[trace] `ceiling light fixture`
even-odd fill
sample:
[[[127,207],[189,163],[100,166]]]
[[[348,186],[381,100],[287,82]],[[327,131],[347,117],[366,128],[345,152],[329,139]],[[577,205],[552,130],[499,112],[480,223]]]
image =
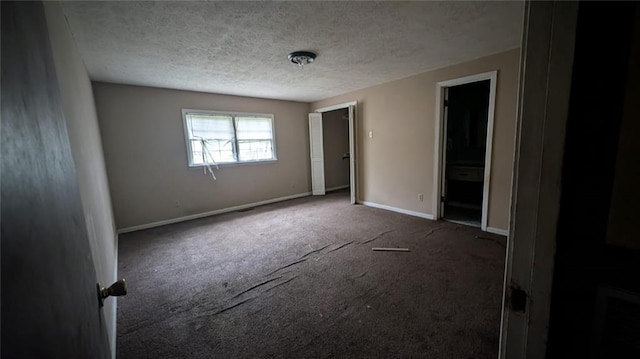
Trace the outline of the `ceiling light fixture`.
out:
[[[289,53],[288,58],[292,63],[297,64],[301,67],[299,68],[304,68],[304,65],[312,63],[315,59],[317,55],[315,53],[306,51],[296,51],[296,52]]]

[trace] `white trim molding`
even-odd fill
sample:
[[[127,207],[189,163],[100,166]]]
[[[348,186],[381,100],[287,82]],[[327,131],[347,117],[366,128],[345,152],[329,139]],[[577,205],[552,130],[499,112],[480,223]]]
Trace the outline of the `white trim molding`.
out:
[[[355,106],[357,105],[357,101],[353,101],[345,103],[344,103],[325,107],[316,109],[313,111],[322,113],[323,112],[327,112],[340,109],[348,108],[351,106]]]
[[[399,213],[418,217],[427,219],[432,220],[434,219],[433,215],[426,213],[408,210],[400,208],[390,206],[366,201],[360,201],[361,204],[370,207],[391,211]]]
[[[127,233],[140,230],[148,229],[160,226],[182,222],[211,216],[226,213],[233,212],[245,209],[259,206],[293,199],[310,196],[312,192],[301,193],[277,198],[230,207],[202,213],[186,216],[160,221],[150,223],[136,226],[129,227],[117,230],[118,235],[119,234]]]
[[[508,227],[510,232],[507,238],[500,341],[498,358],[503,359],[521,358],[542,359],[547,357],[547,345],[556,248],[557,226],[560,206],[562,175],[566,129],[571,91],[572,72],[579,4],[575,2],[543,2],[526,0],[524,4],[524,26],[521,57],[516,122],[515,151],[511,196],[511,216]],[[524,310],[514,310],[511,305],[511,290],[517,290],[526,298]]]
[[[271,163],[277,162],[277,148],[275,132],[275,116],[272,114],[223,111],[199,110],[182,108],[182,117],[189,168],[196,168],[209,167],[213,165],[218,166],[224,166],[244,164]],[[200,163],[194,163],[192,142],[193,140],[190,135],[192,126],[188,116],[193,114],[198,115],[215,115],[229,117],[233,125],[233,136],[230,141],[235,148],[233,161],[215,163],[217,161]],[[239,152],[237,136],[237,118],[242,116],[265,119],[270,119],[272,157],[268,159],[252,160],[241,160],[238,154]]]
[[[504,229],[497,228],[493,227],[487,227],[486,232],[487,232],[503,236],[508,236],[508,230]]]
[[[487,232],[489,207],[489,197],[491,166],[493,139],[496,95],[497,70],[478,74],[450,80],[438,82],[436,86],[435,118],[434,161],[433,213],[433,217],[438,220],[441,216],[441,197],[444,172],[443,167],[445,154],[442,150],[443,138],[445,127],[445,120],[444,91],[450,87],[481,81],[490,80],[490,86],[488,110],[484,174],[483,179],[483,193],[481,229]]]
[[[342,109],[347,109],[349,112],[349,150],[350,156],[349,160],[350,170],[350,181],[351,203],[357,205],[359,196],[358,195],[358,163],[357,159],[358,155],[358,138],[357,134],[358,130],[357,123],[357,101],[348,102],[315,109],[314,112],[321,113]]]

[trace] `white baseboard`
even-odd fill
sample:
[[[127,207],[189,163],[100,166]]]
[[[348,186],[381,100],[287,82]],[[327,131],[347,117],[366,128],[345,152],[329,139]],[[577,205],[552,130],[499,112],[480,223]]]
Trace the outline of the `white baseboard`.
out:
[[[504,236],[508,236],[508,230],[497,228],[491,227],[487,227],[486,232],[487,232]]]
[[[325,189],[325,192],[329,192],[338,190],[345,189],[350,187],[350,185],[342,185],[344,186],[339,186],[328,188]]]
[[[387,210],[400,213],[418,217],[433,220],[433,215],[425,213],[414,211],[399,208],[381,204],[365,201],[361,201],[357,202],[367,206]]]
[[[276,198],[263,201],[245,204],[237,206],[220,209],[192,215],[171,219],[135,226],[125,228],[116,230],[118,234],[126,233],[171,224],[210,216],[220,214],[231,212],[273,203],[294,199],[303,197],[310,196],[311,192],[302,193]]]

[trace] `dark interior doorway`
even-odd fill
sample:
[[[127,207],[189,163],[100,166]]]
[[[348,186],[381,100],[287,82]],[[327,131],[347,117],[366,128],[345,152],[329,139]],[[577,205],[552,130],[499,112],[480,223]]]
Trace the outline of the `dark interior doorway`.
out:
[[[599,3],[581,2],[579,6],[570,100],[565,143],[551,303],[547,353],[547,358],[640,358],[640,241],[638,219],[640,215],[638,204],[640,197],[639,182],[640,146],[638,140],[640,136],[640,106],[637,100],[640,95],[640,6],[635,2],[612,2],[605,5]],[[593,76],[593,68],[608,68],[606,77]]]
[[[322,121],[323,131],[323,141],[324,171],[326,192],[339,191],[337,190],[350,191],[350,164],[349,111],[347,107],[323,113]]]
[[[448,220],[474,226],[481,227],[483,198],[486,146],[490,90],[490,79],[446,88],[445,93],[446,118],[444,176],[444,212],[443,217]]]

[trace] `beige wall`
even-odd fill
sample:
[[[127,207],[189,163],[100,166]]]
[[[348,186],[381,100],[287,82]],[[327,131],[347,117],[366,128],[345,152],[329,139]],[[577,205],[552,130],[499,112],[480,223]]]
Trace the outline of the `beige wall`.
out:
[[[314,109],[357,100],[357,132],[359,147],[358,157],[359,175],[359,196],[361,200],[428,214],[432,212],[434,145],[435,89],[438,82],[490,71],[498,70],[498,74],[490,191],[488,227],[507,230],[509,220],[510,190],[513,163],[519,56],[519,48],[509,51],[417,75],[404,79],[349,93],[313,103],[310,108]],[[418,193],[424,193],[424,202],[418,201]],[[374,134],[371,139],[367,135],[370,130]]]
[[[498,76],[488,226],[507,230],[514,145],[519,53],[516,49],[502,53],[418,75],[309,104],[301,103],[102,83],[94,83],[94,87],[117,227],[121,229],[282,197],[309,192],[310,188],[307,112],[313,109],[358,100],[359,194],[361,200],[428,214],[432,211],[434,138],[435,88],[438,82],[498,69]],[[240,165],[216,170],[217,182],[206,176],[199,167],[188,169],[181,114],[181,108],[274,114],[278,162],[271,164]],[[327,187],[334,187],[332,168],[328,164]],[[424,201],[418,201],[418,193],[424,194]],[[365,135],[370,131],[374,132],[372,139]],[[325,143],[325,149],[334,147]]]
[[[104,285],[109,285],[117,279],[117,241],[114,227],[111,203],[103,154],[91,83],[70,31],[65,17],[59,4],[55,2],[45,2],[44,5],[54,60],[72,153],[74,159],[93,260],[98,281]],[[116,299],[105,300],[103,311],[113,357],[115,357],[116,323]]]
[[[342,116],[348,116],[348,109],[341,109],[324,113],[322,118],[323,130],[324,163],[325,173],[325,187],[328,189],[348,185],[350,180],[349,173],[349,159],[342,159],[343,154],[349,152],[349,125],[348,118],[345,120]]]
[[[241,205],[310,192],[310,172],[308,122],[309,104],[145,87],[98,83],[93,83],[112,197],[117,228],[123,229]],[[222,167],[215,171],[218,180],[203,174],[203,167],[189,169],[181,109],[191,109],[274,114],[276,148],[278,160],[274,163],[248,164]]]

